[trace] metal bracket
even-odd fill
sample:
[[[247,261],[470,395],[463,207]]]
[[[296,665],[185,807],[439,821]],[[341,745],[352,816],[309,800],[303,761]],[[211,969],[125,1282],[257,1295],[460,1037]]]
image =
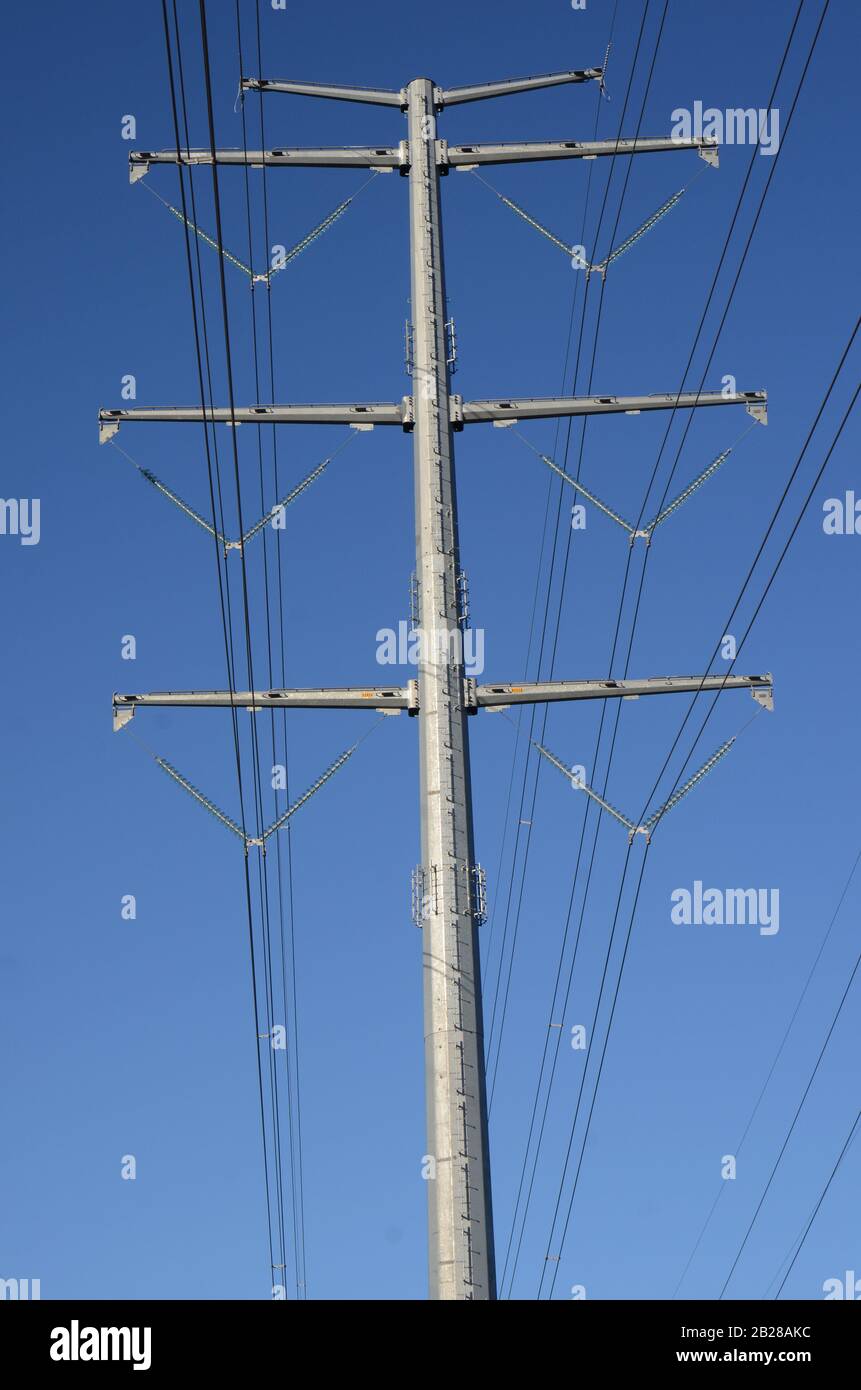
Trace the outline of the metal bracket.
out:
[[[757,422],[763,425],[767,425],[768,421],[767,414],[767,404],[761,401],[751,400],[746,406],[747,413]]]
[[[411,918],[415,927],[422,928],[424,901],[424,871],[422,866],[415,866],[411,872]]]
[[[407,683],[407,711],[409,716],[413,717],[418,714],[420,706],[419,703],[419,683],[417,679],[410,679]]]
[[[457,432],[463,430],[464,419],[463,404],[464,404],[462,395],[454,393],[449,396],[450,414],[450,421],[452,429]]]
[[[633,842],[634,836],[640,834],[644,835],[647,846],[651,841],[651,831],[644,825],[639,825],[628,831],[628,842],[630,846]]]
[[[772,685],[768,687],[752,688],[751,693],[754,700],[764,709],[771,712],[774,710],[774,689]]]
[[[406,318],[404,328],[405,369],[407,376],[412,377],[413,371],[413,326],[411,320]]]
[[[446,361],[451,369],[451,375],[453,376],[457,369],[457,341],[455,321],[452,316],[446,321],[445,326],[447,341],[447,354]]]
[[[413,631],[419,626],[420,620],[420,584],[417,574],[413,572],[410,578],[410,626]]]
[[[477,925],[483,925],[487,920],[487,901],[486,874],[484,868],[479,864],[475,864],[471,866],[470,875],[471,901],[472,915]]]
[[[708,164],[712,167],[719,168],[719,147],[716,141],[712,144],[700,144],[697,150],[698,155]]]
[[[113,731],[118,732],[134,717],[135,711],[135,705],[133,704],[119,706],[114,702],[113,709]]]
[[[413,869],[411,877],[411,914],[414,924],[421,929],[426,918],[439,912],[437,866],[432,864],[427,872],[420,864]]]
[[[457,620],[460,627],[464,630],[468,627],[470,614],[469,586],[468,577],[465,571],[459,571],[456,577],[456,593]]]

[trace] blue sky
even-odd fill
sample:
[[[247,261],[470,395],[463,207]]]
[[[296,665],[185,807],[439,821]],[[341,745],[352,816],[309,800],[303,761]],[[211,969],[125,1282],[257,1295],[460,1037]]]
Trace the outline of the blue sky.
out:
[[[7,177],[4,497],[41,499],[39,545],[0,535],[4,602],[4,1066],[0,1277],[41,1278],[43,1297],[265,1298],[270,1296],[241,847],[164,777],[128,733],[111,733],[112,691],[224,687],[225,665],[211,543],[95,437],[97,408],[120,404],[121,377],[134,373],[139,406],[199,402],[181,225],[138,185],[128,185],[122,117],[136,116],[138,149],[172,145],[160,5],[18,7],[7,19]],[[861,539],[823,534],[822,502],[857,487],[858,423],[850,420],[737,669],[775,672],[776,701],[654,837],[555,1296],[671,1297],[766,1074],[858,852],[855,596]],[[426,1278],[420,937],[409,921],[409,875],[418,855],[416,726],[390,718],[292,823],[308,1296],[423,1298]],[[705,384],[769,389],[769,420],[655,537],[629,670],[639,676],[703,671],[853,325],[859,200],[852,174],[857,11],[834,0]],[[407,617],[413,554],[411,447],[399,430],[361,435],[289,511],[283,549],[288,685],[340,685],[408,677],[376,664],[376,632]],[[563,0],[419,7],[297,3],[279,13],[261,2],[265,76],[397,87],[418,74],[448,85],[601,64],[613,7],[598,0],[575,12]],[[394,400],[406,393],[402,323],[408,312],[407,189],[398,176],[377,178],[339,223],[272,283],[279,400]],[[460,339],[456,388],[468,397],[558,393],[577,275],[564,256],[463,174],[443,185],[449,301]],[[594,374],[596,392],[676,391],[751,152],[727,146],[674,210],[608,274]],[[530,626],[536,583],[542,613],[557,484],[510,432],[475,426],[457,439],[462,555],[491,680],[536,677]],[[586,800],[547,765],[540,771],[491,1128],[497,1246],[505,1252]],[[727,1275],[855,961],[859,882],[849,892],[728,1188],[682,1288],[690,1297],[715,1298]],[[677,106],[765,107],[796,4],[670,5],[641,130],[666,135]],[[813,1207],[857,1110],[858,987],[849,1000],[728,1292],[761,1298]],[[613,522],[591,510],[571,549],[553,675],[606,677],[628,541]],[[482,931],[491,1011],[522,774],[522,742],[505,820],[516,733],[505,719],[481,714],[470,724],[478,853],[487,868],[493,920]],[[449,141],[592,138],[598,96],[590,85],[459,107],[439,119]],[[141,712],[132,731],[233,815],[239,807],[228,712]],[[667,422],[661,414],[593,420],[585,434],[582,479],[624,515],[636,518]],[[489,180],[565,241],[578,242],[591,171],[587,226],[593,228],[610,164],[575,162],[495,169]],[[514,1295],[536,1296],[583,1060],[563,1040]],[[393,143],[405,135],[399,112],[272,95],[264,108],[269,145]],[[623,705],[609,788],[612,802],[634,815],[654,782],[689,701],[673,697]],[[786,1285],[786,1295],[821,1298],[823,1281],[861,1266],[853,1213],[860,1155],[849,1151]],[[620,826],[602,822],[566,1028],[591,1021],[627,843]],[[277,169],[268,175],[272,241],[292,245],[364,180],[361,172]],[[203,513],[209,504],[202,436],[195,426],[127,426],[118,442]],[[780,890],[780,931],[673,925],[670,894],[695,884]],[[370,726],[370,714],[291,713],[290,782],[297,793]],[[692,153],[635,159],[617,242],[705,167]],[[241,145],[234,6],[209,4],[218,143]],[[856,354],[832,400],[742,612],[749,615],[848,400]],[[699,411],[678,462],[676,492],[745,429],[741,410]],[[616,135],[643,7],[620,0],[599,135]],[[598,703],[550,710],[545,741],[563,760],[593,768]],[[227,266],[237,402],[254,403],[248,280]],[[281,477],[293,485],[344,438],[335,428],[279,431]],[[196,5],[180,0],[194,144],[207,143]],[[723,694],[691,767],[742,728],[756,708],[745,692]],[[244,261],[247,248],[243,173],[221,171],[225,243]],[[226,403],[215,252],[202,245],[217,397]],[[821,6],[806,4],[777,102],[784,120]],[[623,133],[634,134],[661,7],[652,2]],[[249,553],[255,666],[266,684],[260,549]],[[260,515],[255,434],[239,436],[245,518]],[[729,261],[732,274],[770,161],[760,155]],[[523,431],[561,461],[566,437],[550,420]],[[725,273],[691,378],[696,386],[729,288]],[[147,182],[178,204],[175,170],[154,168]],[[208,173],[196,178],[202,226],[214,231]],[[614,219],[627,166],[617,160],[602,241]],[[661,486],[686,422],[678,418],[662,462]],[[136,895],[137,920],[120,920],[122,895]],[[233,464],[224,430],[218,443],[228,485]],[[123,635],[136,636],[136,661],[120,660]],[[138,1159],[134,1183],[119,1176],[124,1154]],[[240,4],[249,49],[255,5]],[[569,539],[564,498],[556,559]]]

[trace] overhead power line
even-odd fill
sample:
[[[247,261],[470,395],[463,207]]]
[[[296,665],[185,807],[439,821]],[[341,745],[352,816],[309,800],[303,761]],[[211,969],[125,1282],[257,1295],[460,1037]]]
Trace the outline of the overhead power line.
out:
[[[747,176],[738,200],[731,224],[725,240],[724,246],[712,284],[706,304],[706,308],[703,313],[695,342],[695,346],[701,332],[708,307],[711,301],[720,271],[720,269],[726,256],[732,234],[733,229],[737,220],[757,151],[758,143],[752,153]],[[758,222],[764,200],[768,190],[774,171],[773,164],[768,179],[766,182],[765,188],[760,198],[759,205],[751,233],[748,237],[736,275],[730,290],[730,294],[718,332],[719,333],[725,321],[729,306],[738,284],[739,276],[750,246],[753,232]],[[647,550],[641,571],[639,585],[629,637],[627,649],[627,654],[624,672],[626,675],[628,669],[642,596],[645,576],[645,568],[648,561],[649,552]],[[769,106],[773,101],[774,96],[783,71],[801,11],[801,6],[804,0],[800,0],[799,6],[797,11],[785,45],[783,55],[781,61],[772,91],[772,95],[769,101]],[[824,12],[820,18],[820,22],[809,49],[806,63],[798,82],[795,95],[790,112],[790,119],[797,103],[799,93],[805,77],[818,37]],[[626,567],[625,576],[623,584],[616,629],[616,635],[614,639],[614,655],[615,653],[615,647],[618,637],[628,580],[630,560],[630,552]],[[606,776],[604,785],[606,790],[607,779],[609,775],[609,768],[611,764],[619,725],[619,708],[617,708],[611,744]],[[639,526],[643,516],[647,502],[649,489],[647,488],[637,525]],[[627,870],[627,858],[626,860],[622,875],[621,887],[623,887]],[[554,1271],[551,1292],[558,1274],[558,1263]],[[787,120],[784,131],[784,143],[789,126],[790,121]],[[668,485],[665,489],[661,505],[662,506],[667,497]],[[671,792],[671,797],[680,780],[681,773]],[[573,1204],[574,1192],[576,1189],[576,1178],[575,1180],[575,1187],[571,1195],[571,1204]],[[600,736],[603,729],[603,714],[602,716],[602,724],[599,733],[599,745],[600,743]],[[669,424],[664,437],[664,444],[668,436],[669,428]],[[684,386],[683,380],[678,401],[679,404],[681,401],[681,392]],[[585,909],[585,897],[581,911],[581,921],[582,919],[582,914]],[[587,1130],[583,1142],[584,1148],[588,1132],[588,1123]],[[624,961],[625,957],[623,956],[622,963],[620,968],[624,969]],[[694,348],[692,349],[690,361],[692,360]],[[599,815],[598,829],[600,829],[600,813]],[[542,1270],[542,1281],[546,1270]],[[590,881],[591,879],[591,863],[590,865]],[[712,356],[714,351],[714,344],[712,350]],[[579,868],[579,855],[578,857],[578,870]],[[578,1164],[578,1174],[579,1172],[580,1164]],[[646,803],[651,799],[651,794]],[[715,340],[715,345],[717,341],[717,334]],[[702,381],[699,388],[702,389]],[[688,374],[686,368],[685,376]],[[572,892],[572,903],[573,901],[573,890]],[[574,1123],[576,1124],[576,1113]],[[677,461],[680,454],[677,454]],[[582,1158],[582,1148],[581,1150],[581,1160]],[[657,470],[657,461],[655,468]],[[661,454],[659,454],[659,462]]]
[[[807,975],[803,986],[762,1085],[739,1140],[735,1144],[732,1151],[736,1156],[740,1154],[770,1083],[806,996],[810,985],[848,892],[861,859],[861,850],[859,850],[829,923]],[[673,1293],[673,1298],[677,1297],[689,1269],[694,1260],[727,1185],[725,1181],[721,1181],[719,1188],[679,1278]]]
[[[214,479],[213,464],[217,475],[217,455],[210,452],[209,430],[206,423],[205,412],[207,398],[201,349],[202,345],[206,356],[206,377],[211,391],[211,376],[203,299],[201,291],[199,323],[193,271],[181,153],[181,142],[167,4],[167,0],[162,0],[162,13],[169,85],[182,208],[186,218],[185,246],[199,387],[204,425],[204,438],[213,522],[212,526],[218,582],[218,592],[229,684],[232,693],[235,665],[225,582],[216,538],[216,483]],[[273,1230],[271,1180],[267,1147],[263,1079],[259,1047],[256,1043],[258,1085],[270,1269],[276,1266]],[[244,876],[246,908],[250,950],[252,995],[255,1037],[260,1034],[254,941],[254,919],[248,863],[246,857]],[[241,815],[241,834],[246,835],[242,770],[236,708],[231,707],[231,719]],[[183,108],[185,104],[184,82],[182,77],[178,22],[174,0],[173,13]],[[220,478],[217,485],[220,498]]]
[[[850,1129],[836,1162],[825,1184],[793,1254],[788,1267],[775,1295],[775,1299],[779,1298],[785,1284],[794,1266],[796,1260],[841,1164],[857,1132],[861,1118],[861,1110],[859,1110]],[[854,1299],[856,1290],[847,1290],[845,1296]]]
[[[267,512],[262,426],[345,423],[360,431],[379,426],[398,427],[413,435],[419,628],[427,634],[459,635],[461,579],[453,457],[456,434],[479,423],[508,424],[523,420],[711,407],[763,409],[765,392],[749,391],[465,400],[451,389],[451,362],[441,228],[440,181],[445,172],[503,162],[627,157],[644,153],[709,154],[714,141],[639,135],[667,9],[664,4],[635,135],[612,140],[521,142],[456,146],[436,137],[437,118],[450,105],[566,83],[601,82],[600,68],[448,89],[419,77],[398,92],[242,77],[239,88],[372,103],[406,112],[408,138],[390,146],[271,150],[248,148],[244,108],[242,149],[217,146],[206,3],[198,0],[208,144],[191,149],[181,71],[185,141],[181,142],[174,94],[175,148],[130,154],[131,178],[158,164],[180,166],[181,207],[195,325],[201,405],[100,411],[100,436],[111,440],[123,422],[203,423],[212,501],[212,523],[228,669],[228,690],[115,696],[115,727],[126,724],[139,703],[231,708],[242,818],[232,824],[258,853],[256,870],[260,925],[256,940],[248,854],[244,858],[272,1274],[287,1267],[279,1088],[270,1056],[267,1100],[259,1042],[271,1032],[276,999],[265,842],[305,797],[265,825],[257,711],[292,707],[378,709],[388,715],[406,709],[417,722],[420,767],[421,862],[414,876],[425,976],[425,1048],[428,1085],[428,1151],[438,1168],[435,1181],[427,1183],[431,1296],[448,1300],[488,1300],[496,1296],[478,929],[484,918],[484,872],[475,857],[468,755],[468,720],[478,711],[512,703],[543,704],[581,698],[623,699],[633,683],[555,680],[480,686],[465,674],[461,648],[421,652],[417,678],[402,688],[352,687],[342,690],[274,690],[271,584],[265,528],[261,548],[269,690],[256,688],[243,500],[236,425],[256,424],[260,512]],[[301,406],[276,402],[272,347],[270,283],[266,280],[270,402],[264,404],[259,354],[252,205],[247,169],[260,164],[266,170],[311,167],[399,170],[409,187],[413,394],[395,401]],[[244,169],[255,402],[241,405],[236,386],[237,358],[227,297],[220,169]],[[194,207],[192,169],[210,169],[226,404],[215,404],[200,262],[200,220]],[[234,503],[238,522],[240,590],[232,605],[230,579],[218,541],[228,535],[215,440],[216,424],[230,425]],[[246,828],[243,770],[238,733],[239,699],[250,712],[252,834]],[[517,928],[510,955],[501,954],[505,979],[495,1043],[497,1067],[503,1038]],[[296,1209],[293,1228],[298,1285],[306,1286],[302,1214]],[[639,683],[651,694],[676,693],[691,683],[667,677]],[[239,690],[233,638],[234,605],[248,688]],[[606,262],[612,255],[631,167],[629,162]],[[587,386],[591,394],[601,300]],[[558,619],[549,664],[554,672],[559,629]],[[187,208],[183,173],[188,169],[191,203]],[[198,270],[195,290],[191,245]],[[738,677],[742,686],[762,679]],[[279,569],[279,610],[284,593]],[[301,1178],[292,1172],[294,1196]]]
[[[642,882],[642,871],[641,871],[633,902],[626,941],[625,948],[622,955],[617,976],[612,1005],[605,1035],[604,1043],[601,1060],[593,1088],[593,1096],[585,1131],[581,1142],[580,1155],[578,1163],[577,1172],[569,1201],[566,1217],[565,1227],[563,1231],[562,1242],[564,1245],[564,1241],[576,1192],[577,1184],[584,1154],[589,1135],[592,1113],[594,1109],[594,1102],[597,1095],[597,1091],[603,1067],[603,1061],[606,1054],[606,1048],[613,1019],[624,967],[627,956],[627,949],[636,914],[636,910],[638,902],[640,889]],[[767,582],[762,596],[757,605],[754,617],[743,635],[742,642],[739,643],[739,650],[747,636],[753,623],[761,608],[765,598],[768,593],[790,545],[791,541],[796,533],[799,525],[815,488],[820,480],[826,466],[841,436],[846,423],[858,397],[859,392],[861,392],[861,386],[857,388],[849,406],[843,416],[833,439],[828,449],[809,493],[805,501],[784,547],[777,561]],[[758,1212],[765,1197],[764,1192],[760,1202],[754,1215],[742,1244],[742,1249],[746,1242],[758,1214]],[[817,421],[821,413],[833,387],[836,377],[832,380],[817,416]],[[625,881],[628,858],[627,855],[620,882],[620,895]],[[558,1265],[554,1271],[551,1284],[550,1297],[552,1294],[558,1272]],[[773,1177],[782,1156],[783,1151],[782,1149],[772,1174]],[[715,699],[709,711],[710,715],[719,696],[720,691],[715,695]],[[575,1111],[575,1116],[571,1131],[572,1137],[576,1125],[577,1115]],[[583,1074],[585,1076],[588,1065],[588,1052]],[[659,815],[655,825],[659,824],[663,814],[663,812]],[[645,858],[649,847],[647,843],[646,851],[643,858],[643,864],[645,864]],[[861,955],[860,953],[855,969],[861,961]],[[742,1252],[740,1249],[736,1258],[736,1263]],[[733,1271],[731,1270],[726,1282],[728,1283]],[[841,368],[846,356],[844,352],[844,356],[841,360]],[[804,446],[805,451],[809,441],[809,437]],[[800,1112],[801,1106],[799,1106],[799,1110],[796,1114],[795,1120]],[[783,1148],[788,1142],[789,1136],[788,1134]],[[678,785],[679,778],[677,777],[675,786]],[[853,970],[853,977],[854,979],[855,970]],[[590,1046],[591,1044],[591,1034],[590,1036]],[[736,1267],[734,1263],[733,1270]],[[847,985],[847,993],[849,987]],[[813,1078],[811,1076],[811,1084]],[[805,1090],[805,1098],[807,1093]],[[802,1098],[802,1106],[804,1098]],[[647,800],[646,805],[649,805]],[[794,1119],[793,1128],[795,1123]]]

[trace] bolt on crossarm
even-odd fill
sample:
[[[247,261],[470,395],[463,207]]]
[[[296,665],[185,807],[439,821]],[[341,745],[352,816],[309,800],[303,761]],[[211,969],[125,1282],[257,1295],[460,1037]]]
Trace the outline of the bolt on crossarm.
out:
[[[115,728],[122,728],[140,707],[179,708],[243,708],[255,713],[265,708],[298,709],[370,709],[384,713],[417,715],[421,706],[419,680],[409,680],[406,685],[278,689],[248,691],[210,690],[116,693],[113,698]],[[463,700],[469,715],[483,709],[492,712],[523,704],[619,698],[628,701],[655,694],[720,692],[726,689],[749,689],[759,701],[770,701],[773,685],[771,673],[750,675],[726,674],[657,677],[641,679],[527,682],[479,684],[472,677],[463,680]]]

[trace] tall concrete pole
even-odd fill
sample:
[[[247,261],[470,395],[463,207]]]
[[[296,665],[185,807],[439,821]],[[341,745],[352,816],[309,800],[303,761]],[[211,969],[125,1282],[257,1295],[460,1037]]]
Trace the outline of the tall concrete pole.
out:
[[[411,281],[412,296],[416,563],[421,633],[419,739],[423,906],[422,910],[427,1133],[430,1297],[434,1299],[492,1299],[496,1297],[478,933],[474,879],[473,821],[462,656],[458,646],[458,541],[453,440],[449,412],[445,285],[435,130],[434,83],[418,78],[408,84]]]

